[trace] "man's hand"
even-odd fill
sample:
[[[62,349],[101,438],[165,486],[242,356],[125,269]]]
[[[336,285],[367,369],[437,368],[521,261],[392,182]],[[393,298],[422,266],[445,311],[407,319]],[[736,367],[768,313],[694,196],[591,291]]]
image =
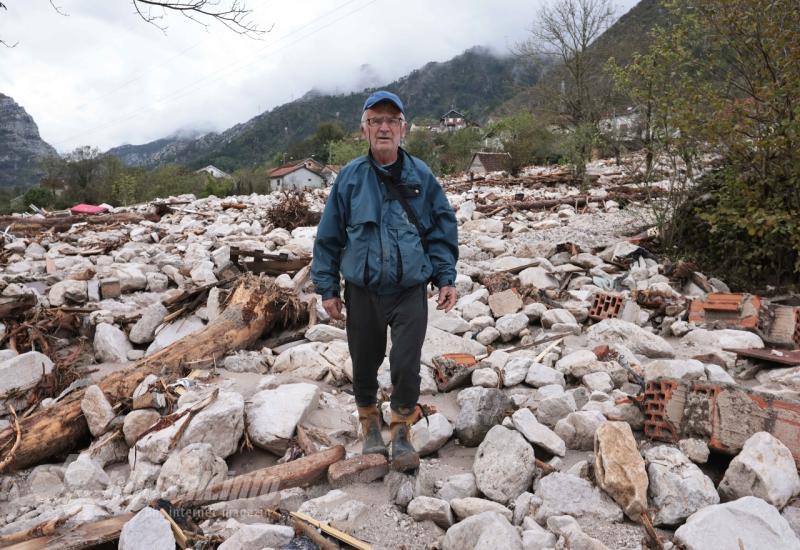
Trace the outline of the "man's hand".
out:
[[[437,303],[437,310],[444,310],[446,314],[455,306],[457,298],[457,292],[455,287],[451,286],[446,286],[441,288],[440,287]]]
[[[335,320],[344,320],[344,317],[342,313],[343,303],[339,297],[336,297],[321,301],[324,309],[331,318]]]

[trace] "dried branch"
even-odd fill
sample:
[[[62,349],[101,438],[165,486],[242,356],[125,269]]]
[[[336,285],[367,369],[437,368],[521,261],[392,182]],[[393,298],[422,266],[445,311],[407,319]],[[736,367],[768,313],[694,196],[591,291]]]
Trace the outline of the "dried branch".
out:
[[[207,20],[217,21],[233,32],[253,38],[257,38],[267,32],[259,28],[256,23],[251,21],[252,10],[248,8],[244,0],[192,0],[174,1],[152,0],[131,0],[138,14],[144,21],[153,25],[166,33],[167,26],[158,23],[165,18],[166,9],[176,12],[208,29]]]

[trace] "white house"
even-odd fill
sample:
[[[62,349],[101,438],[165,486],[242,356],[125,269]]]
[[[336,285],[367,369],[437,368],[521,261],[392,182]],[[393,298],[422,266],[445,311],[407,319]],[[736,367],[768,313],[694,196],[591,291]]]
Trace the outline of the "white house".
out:
[[[227,173],[212,165],[209,165],[205,167],[197,170],[196,169],[195,173],[199,173],[204,172],[208,174],[217,179],[223,178],[228,179],[232,177],[231,175]]]
[[[294,161],[274,169],[269,174],[270,182],[270,186],[273,191],[279,191],[298,190],[308,188],[321,188],[327,185],[328,181],[324,172],[325,166],[314,159],[303,159],[305,160]]]

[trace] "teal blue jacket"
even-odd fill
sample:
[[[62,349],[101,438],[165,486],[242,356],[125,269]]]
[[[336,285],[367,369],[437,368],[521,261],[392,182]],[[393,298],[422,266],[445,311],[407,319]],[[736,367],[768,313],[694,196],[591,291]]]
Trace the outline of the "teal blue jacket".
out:
[[[453,210],[442,188],[426,164],[400,148],[403,161],[400,185],[424,232],[427,246],[426,250],[414,225],[408,218],[400,201],[391,197],[375,170],[383,170],[366,156],[359,157],[345,166],[334,182],[319,225],[314,246],[311,275],[317,291],[325,300],[340,295],[340,272],[345,281],[371,290],[378,294],[388,294],[431,281],[439,288],[454,285],[456,274],[455,266],[458,256],[457,224]]]

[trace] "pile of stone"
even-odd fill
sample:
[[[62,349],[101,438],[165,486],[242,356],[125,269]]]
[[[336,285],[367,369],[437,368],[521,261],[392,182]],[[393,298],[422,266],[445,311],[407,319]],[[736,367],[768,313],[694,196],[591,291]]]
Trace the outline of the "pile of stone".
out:
[[[703,329],[687,321],[688,298],[728,289],[720,280],[670,279],[656,257],[624,237],[648,215],[643,206],[606,200],[618,170],[602,162],[591,167],[599,179],[586,206],[561,205],[553,210],[482,213],[476,208],[521,192],[534,199],[576,197],[579,190],[565,185],[520,190],[479,184],[448,194],[459,222],[458,304],[446,315],[431,300],[421,368],[422,400],[437,409],[412,426],[412,441],[424,460],[412,475],[393,473],[383,458],[360,459],[354,398],[347,390],[353,373],[345,333],[317,308],[317,323],[298,334],[267,335],[258,350],[232,353],[197,376],[174,381],[149,376],[130,397],[132,405],[120,406],[97,385],[99,377],[201,330],[225,310],[226,290],[213,285],[239,273],[231,261],[231,247],[309,258],[316,228],[275,229],[266,220],[266,213],[281,197],[255,195],[230,199],[178,197],[172,212],[155,221],[91,232],[77,227],[67,233],[7,241],[8,264],[1,279],[2,294],[33,293],[40,307],[85,308],[83,331],[93,345],[82,366],[88,371],[69,391],[83,390],[81,407],[94,442],[62,464],[45,464],[1,477],[0,538],[63,517],[67,528],[135,511],[120,533],[120,548],[174,548],[175,540],[169,522],[150,506],[159,498],[174,500],[261,466],[292,461],[309,450],[345,445],[348,458],[328,469],[327,477],[313,484],[208,505],[219,517],[197,521],[197,533],[223,541],[220,548],[281,548],[296,539],[295,530],[263,512],[265,508],[302,512],[379,547],[440,548],[640,548],[650,521],[666,548],[673,543],[689,548],[800,548],[799,478],[792,452],[770,432],[751,433],[734,459],[709,461],[710,450],[703,439],[687,439],[671,444],[648,441],[642,434],[645,417],[633,399],[643,391],[638,382],[663,378],[738,383],[758,375],[760,389],[790,395],[800,378],[794,368],[759,372],[754,364],[739,370],[728,348],[765,346],[751,331]],[[5,397],[32,389],[55,365],[44,353],[1,350],[0,383]],[[462,388],[439,393],[434,358],[447,353],[470,353],[480,360]],[[181,292],[209,286],[207,301],[173,320],[166,305]],[[595,295],[614,292],[626,305],[617,315],[602,319],[589,318]],[[319,303],[307,278],[283,274],[277,283]],[[669,301],[669,308],[652,308],[636,299],[641,294],[658,295]],[[391,392],[388,357],[378,370],[381,391]],[[322,210],[325,192],[306,193],[311,210]],[[490,275],[509,281],[502,290],[480,283]],[[80,251],[112,243],[107,253],[82,256]],[[231,200],[246,208],[225,209]]]

